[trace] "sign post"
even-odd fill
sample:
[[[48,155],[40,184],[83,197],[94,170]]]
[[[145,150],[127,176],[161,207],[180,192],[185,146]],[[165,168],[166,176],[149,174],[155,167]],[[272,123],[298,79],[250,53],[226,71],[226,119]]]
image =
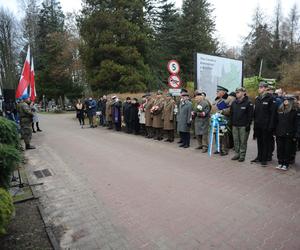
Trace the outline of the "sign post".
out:
[[[167,65],[168,73],[169,71],[170,75],[168,79],[168,84],[170,88],[168,93],[172,93],[173,96],[179,96],[180,94],[181,80],[179,74],[180,71],[180,67],[179,63],[175,60],[170,60]]]

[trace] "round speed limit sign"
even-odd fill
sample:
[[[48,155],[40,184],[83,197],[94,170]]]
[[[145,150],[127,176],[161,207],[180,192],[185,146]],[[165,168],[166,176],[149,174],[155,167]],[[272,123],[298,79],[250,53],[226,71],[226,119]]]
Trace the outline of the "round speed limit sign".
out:
[[[179,88],[181,85],[181,80],[179,76],[177,75],[170,75],[170,77],[168,79],[168,85],[172,88]]]
[[[180,68],[179,63],[175,60],[170,60],[168,63],[167,67],[170,74],[174,74],[175,75],[179,73],[180,72]]]

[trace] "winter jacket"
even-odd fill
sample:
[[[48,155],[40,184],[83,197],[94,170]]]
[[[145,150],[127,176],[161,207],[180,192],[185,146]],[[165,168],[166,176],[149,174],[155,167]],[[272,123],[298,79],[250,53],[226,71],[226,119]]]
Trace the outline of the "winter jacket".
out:
[[[256,97],[255,101],[254,114],[254,128],[257,129],[274,130],[275,126],[274,120],[277,107],[276,108],[276,103],[272,95],[268,93],[265,94],[257,97]]]
[[[297,111],[294,109],[289,108],[288,110],[284,110],[282,109],[283,103],[280,108],[279,106],[278,112],[276,112],[275,120],[276,126],[276,136],[283,137],[295,137],[295,135],[297,131],[296,126],[297,126],[296,121],[297,123]]]
[[[248,96],[245,96],[241,101],[236,99],[232,104],[231,106],[230,115],[232,126],[241,127],[247,127],[251,124],[253,116],[253,105],[249,99]]]

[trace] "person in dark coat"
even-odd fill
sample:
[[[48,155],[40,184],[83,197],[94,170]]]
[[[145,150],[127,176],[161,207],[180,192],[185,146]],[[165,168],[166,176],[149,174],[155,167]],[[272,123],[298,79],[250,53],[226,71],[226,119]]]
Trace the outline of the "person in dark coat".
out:
[[[232,130],[234,145],[235,154],[232,158],[232,160],[237,160],[241,162],[245,161],[247,146],[248,137],[249,137],[250,128],[253,116],[253,105],[246,94],[246,89],[242,87],[236,89],[236,100],[232,103],[230,113],[230,119],[232,126]]]
[[[260,162],[263,167],[267,165],[271,144],[269,139],[274,131],[275,125],[274,121],[276,110],[276,103],[272,95],[268,91],[268,84],[262,81],[259,85],[259,96],[255,98],[254,119],[254,132],[257,139],[257,152],[258,150],[257,157],[250,162],[255,163]]]
[[[113,102],[112,109],[112,119],[115,126],[115,130],[117,131],[121,131],[121,122],[122,102],[116,97],[118,96],[113,96],[112,98]]]
[[[105,115],[106,107],[106,102],[107,100],[105,95],[102,97],[101,97],[98,103],[98,110],[100,113],[99,119],[100,117],[99,125],[101,126],[105,126],[106,122],[105,116],[106,114]]]
[[[89,119],[89,123],[91,128],[93,128],[97,127],[96,122],[96,113],[97,105],[96,100],[95,100],[91,97],[90,97],[87,103],[87,108],[86,106],[87,111],[87,115]]]
[[[140,128],[139,119],[138,113],[139,111],[139,104],[137,98],[133,98],[131,101],[130,108],[129,118],[129,122],[130,130],[134,132],[137,136],[139,133]]]
[[[284,97],[284,101],[278,109],[275,120],[276,122],[276,138],[277,150],[278,166],[275,168],[286,171],[288,169],[290,160],[292,157],[293,152],[292,146],[293,148],[293,140],[296,134],[297,118],[297,112],[294,107],[294,98],[290,97]]]
[[[123,113],[124,121],[126,128],[126,133],[132,133],[132,130],[130,124],[131,107],[131,98],[129,97],[127,97],[125,102],[123,106]]]
[[[192,120],[192,104],[189,99],[189,94],[186,92],[182,92],[181,95],[181,101],[179,106],[179,110],[177,116],[177,131],[179,132],[180,136],[180,141],[182,142],[179,146],[179,147],[188,148],[190,145],[190,131]]]

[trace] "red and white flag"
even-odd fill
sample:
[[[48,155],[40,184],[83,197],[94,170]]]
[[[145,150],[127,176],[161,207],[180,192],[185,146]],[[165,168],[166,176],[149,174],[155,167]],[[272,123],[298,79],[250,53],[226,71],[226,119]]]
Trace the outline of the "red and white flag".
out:
[[[20,79],[19,84],[16,91],[16,98],[20,98],[25,95],[28,95],[28,87],[30,83],[31,72],[30,67],[30,48],[28,45],[28,49],[26,59],[23,66],[22,73]]]
[[[31,64],[30,80],[30,100],[34,102],[36,98],[36,94],[35,81],[35,77],[34,68],[33,59],[32,57]]]

